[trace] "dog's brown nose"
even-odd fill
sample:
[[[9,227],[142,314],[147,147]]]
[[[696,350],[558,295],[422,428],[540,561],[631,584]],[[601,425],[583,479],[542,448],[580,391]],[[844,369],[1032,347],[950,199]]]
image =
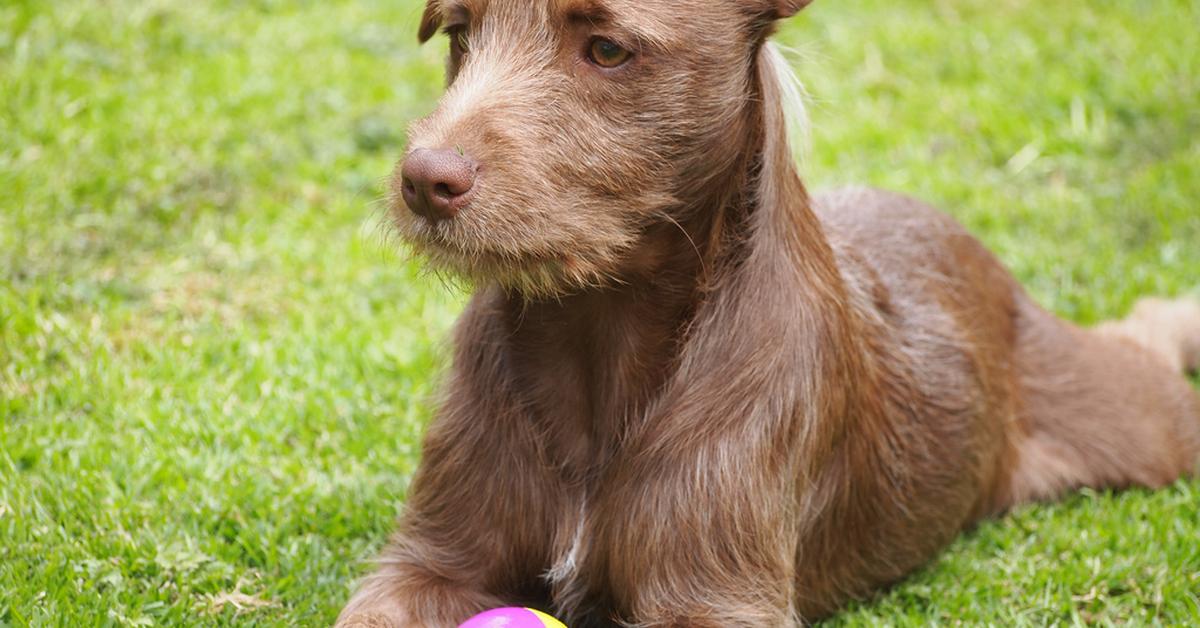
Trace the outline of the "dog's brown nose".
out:
[[[464,203],[467,195],[474,186],[476,178],[476,166],[471,160],[455,151],[445,150],[417,149],[407,157],[401,169],[403,198],[408,207],[415,213],[431,221],[447,220],[453,218]]]

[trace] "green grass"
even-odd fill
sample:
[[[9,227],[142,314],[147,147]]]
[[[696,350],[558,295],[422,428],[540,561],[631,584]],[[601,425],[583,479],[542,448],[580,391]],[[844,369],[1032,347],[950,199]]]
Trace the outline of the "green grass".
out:
[[[445,353],[444,335],[463,299],[427,278],[378,234],[380,181],[402,149],[404,124],[431,107],[439,91],[441,45],[417,49],[414,34],[420,8],[414,0],[86,1],[9,0],[0,5],[0,626],[229,624],[310,625],[328,624],[388,531],[419,453],[417,443]],[[821,0],[780,36],[803,53],[799,68],[813,95],[814,144],[805,168],[812,186],[863,181],[927,198],[954,213],[1002,256],[1040,301],[1070,319],[1088,322],[1123,313],[1140,294],[1182,294],[1200,286],[1200,3],[1195,0],[1036,2],[1032,0]],[[950,623],[1197,623],[1200,614],[1200,482],[1184,482],[1159,493],[1086,494],[984,524],[907,582],[834,620],[848,625]]]

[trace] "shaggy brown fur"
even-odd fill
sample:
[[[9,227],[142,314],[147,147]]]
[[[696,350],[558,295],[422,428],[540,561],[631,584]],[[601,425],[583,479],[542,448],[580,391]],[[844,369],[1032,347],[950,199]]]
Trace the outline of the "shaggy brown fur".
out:
[[[436,266],[473,279],[480,288],[457,326],[455,363],[397,534],[340,619],[342,625],[449,627],[489,607],[525,604],[546,608],[575,626],[724,627],[794,626],[897,580],[926,561],[970,523],[1028,500],[1052,498],[1077,487],[1161,486],[1195,470],[1200,453],[1200,400],[1178,371],[1200,363],[1200,306],[1178,302],[1147,302],[1130,319],[1088,331],[1059,320],[1037,307],[990,253],[951,219],[908,198],[863,188],[809,198],[794,168],[785,122],[786,70],[767,41],[775,21],[803,8],[801,0],[432,0],[422,21],[422,40],[445,27],[454,40],[448,92],[437,111],[412,128],[410,174],[397,170],[395,213],[398,230]],[[590,55],[599,37],[633,53],[622,65],[604,69]],[[421,216],[405,210],[402,197],[421,208]]]

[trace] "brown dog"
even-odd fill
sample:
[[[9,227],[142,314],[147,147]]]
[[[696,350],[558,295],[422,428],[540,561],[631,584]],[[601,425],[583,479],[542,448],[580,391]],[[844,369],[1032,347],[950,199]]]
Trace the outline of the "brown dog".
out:
[[[480,288],[457,326],[455,364],[398,533],[339,620],[346,625],[449,627],[490,606],[533,605],[555,612],[574,626],[788,627],[826,614],[922,565],[969,523],[1027,500],[1051,498],[1077,487],[1162,486],[1195,469],[1200,458],[1200,400],[1178,370],[1200,363],[1200,305],[1149,301],[1132,318],[1088,332],[1061,321],[1037,307],[990,253],[948,217],[904,197],[863,189],[809,198],[793,166],[785,119],[789,73],[767,41],[776,20],[798,12],[807,0],[432,0],[423,16],[422,41],[443,27],[451,37],[448,92],[437,111],[412,128],[411,151],[393,181],[397,229],[436,266],[473,279]]]

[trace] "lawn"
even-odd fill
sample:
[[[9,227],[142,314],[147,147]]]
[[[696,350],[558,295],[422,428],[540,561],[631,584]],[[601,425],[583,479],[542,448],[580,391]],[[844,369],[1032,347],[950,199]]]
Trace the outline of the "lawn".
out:
[[[406,122],[431,108],[440,89],[443,41],[415,46],[416,0],[109,0],[5,0],[0,6],[0,626],[52,625],[329,624],[390,528],[419,455],[419,438],[444,361],[446,332],[463,300],[411,263],[380,226],[382,180],[403,148]],[[804,170],[812,187],[860,181],[912,193],[950,210],[998,252],[1042,303],[1084,324],[1123,313],[1139,295],[1192,293],[1200,287],[1200,8],[1198,0],[857,0],[820,0],[781,32],[811,92],[813,135]],[[832,624],[1200,623],[1200,481],[1157,492],[1085,493],[1057,505],[1030,507],[965,535],[936,562],[878,599],[855,605]]]

